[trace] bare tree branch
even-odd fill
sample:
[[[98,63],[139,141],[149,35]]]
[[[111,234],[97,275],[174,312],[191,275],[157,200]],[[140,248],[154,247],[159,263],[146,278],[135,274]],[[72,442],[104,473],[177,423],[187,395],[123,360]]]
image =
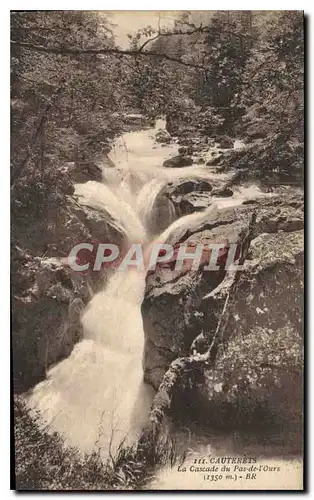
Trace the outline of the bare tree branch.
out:
[[[47,47],[26,42],[22,42],[11,40],[11,44],[22,47],[22,48],[39,52],[68,56],[66,55],[82,55],[86,54],[97,55],[106,55],[129,56],[134,57],[138,56],[155,57],[168,60],[185,66],[207,71],[208,68],[171,56],[167,54],[154,51],[125,50],[116,48],[87,49],[75,49],[55,47]]]
[[[142,44],[138,50],[138,52],[142,52],[146,45],[147,45],[153,41],[157,39],[161,36],[160,32],[158,32],[154,37],[147,40]]]

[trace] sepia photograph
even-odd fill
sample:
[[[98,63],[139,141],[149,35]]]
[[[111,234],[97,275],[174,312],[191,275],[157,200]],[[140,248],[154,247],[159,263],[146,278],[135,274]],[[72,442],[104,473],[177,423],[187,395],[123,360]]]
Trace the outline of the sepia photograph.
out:
[[[21,491],[304,491],[304,80],[304,12],[300,10],[10,10],[11,231],[11,366],[12,454],[11,489]]]

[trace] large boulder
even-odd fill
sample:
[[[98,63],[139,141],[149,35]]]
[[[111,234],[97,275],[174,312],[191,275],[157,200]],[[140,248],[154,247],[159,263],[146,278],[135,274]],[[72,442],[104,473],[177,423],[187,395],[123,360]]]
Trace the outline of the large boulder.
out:
[[[207,193],[212,190],[212,186],[209,182],[204,180],[196,179],[191,178],[191,179],[182,180],[169,184],[166,192],[174,196],[197,192]]]
[[[178,156],[173,157],[163,162],[163,166],[169,168],[178,168],[183,167],[190,166],[194,163],[191,157],[182,155],[178,155]]]
[[[274,199],[260,200],[253,206],[245,205],[207,214],[207,218],[191,221],[190,227],[182,228],[168,238],[171,244],[184,241],[189,244],[219,242],[225,239],[242,244],[254,208],[257,218],[251,234],[252,240],[247,260],[235,283],[233,273],[226,273],[224,269],[210,271],[186,269],[182,272],[161,267],[147,277],[146,296],[142,307],[145,333],[145,344],[144,366],[145,380],[157,388],[172,360],[196,350],[203,353],[213,339],[228,296],[227,318],[223,337],[220,341],[214,367],[206,370],[193,387],[191,408],[197,411],[197,418],[202,414],[207,424],[224,426],[251,423],[257,418],[265,422],[301,422],[302,345],[301,335],[302,325],[303,279],[303,223],[302,201],[274,197]]]
[[[113,220],[109,213],[104,210],[97,210],[89,205],[87,201],[81,196],[76,195],[70,199],[68,207],[71,208],[71,211],[89,232],[93,239],[103,243],[114,243],[119,245],[123,242],[125,237],[123,233],[115,229]]]
[[[249,258],[246,262],[230,302],[225,337],[219,349],[214,367],[205,371],[205,381],[198,388],[199,401],[207,416],[207,423],[216,419],[224,426],[230,425],[230,420],[236,425],[246,425],[255,421],[266,424],[271,420],[272,424],[295,426],[301,429],[302,408],[303,344],[302,334],[303,302],[303,257],[304,250],[303,231],[271,233],[263,233],[253,240],[251,244]],[[219,301],[221,309],[226,298],[227,288],[214,291],[208,304],[217,308]],[[216,416],[211,419],[211,414]]]
[[[105,276],[103,271],[92,271],[92,264],[88,273],[75,272],[68,266],[67,257],[75,244],[84,242],[91,243],[95,241],[120,243],[124,237],[108,223],[108,216],[78,201],[78,197],[68,197],[68,204],[54,209],[46,220],[39,220],[33,226],[21,227],[19,233],[26,251],[16,244],[16,228],[12,252],[12,300],[13,316],[12,331],[14,388],[18,391],[25,390],[45,378],[48,367],[69,355],[75,344],[83,337],[80,322],[80,313],[95,292],[102,286]]]
[[[166,191],[166,194],[172,202],[178,215],[183,215],[202,210],[211,204],[211,197],[210,193],[212,189],[212,185],[208,181],[197,179],[188,179],[184,180],[179,180],[169,184]]]

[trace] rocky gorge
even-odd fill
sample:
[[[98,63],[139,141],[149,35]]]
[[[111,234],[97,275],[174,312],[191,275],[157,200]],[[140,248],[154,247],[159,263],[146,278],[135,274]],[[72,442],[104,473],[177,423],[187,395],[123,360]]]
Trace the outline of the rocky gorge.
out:
[[[154,199],[157,218],[169,217],[166,222],[158,221],[151,225],[154,234],[164,230],[165,242],[174,246],[180,243],[208,245],[225,242],[238,244],[244,259],[242,272],[236,273],[222,268],[218,271],[190,270],[179,271],[161,267],[147,275],[144,296],[141,308],[145,341],[143,357],[144,381],[157,391],[172,363],[178,359],[205,354],[215,339],[210,361],[198,369],[183,375],[174,391],[166,395],[169,400],[168,409],[175,419],[184,404],[186,420],[207,426],[227,429],[272,422],[279,426],[297,426],[302,418],[302,352],[303,254],[304,204],[302,191],[293,187],[278,187],[270,194],[263,185],[257,186],[239,176],[239,172],[218,172],[213,158],[230,154],[230,143],[218,144],[190,139],[186,145],[186,138],[174,137],[156,125],[152,153],[160,152],[166,163],[149,174],[158,179],[166,171],[168,176]],[[111,272],[79,274],[67,267],[66,256],[77,241],[109,241],[121,245],[125,236],[112,217],[112,213],[88,203],[77,188],[67,195],[67,203],[52,218],[44,221],[27,234],[29,243],[28,252],[16,247],[14,261],[19,279],[20,292],[14,295],[15,322],[13,336],[14,370],[16,389],[23,392],[45,378],[50,367],[68,357],[77,343],[83,339],[82,313],[91,300],[110,278]],[[67,165],[64,174],[73,185],[92,181],[106,183],[103,167]],[[113,151],[105,162],[105,173],[119,169],[119,161],[115,164]],[[145,168],[155,169],[156,157],[144,157]],[[134,152],[128,149],[128,161],[139,161]],[[147,174],[145,170],[138,170],[134,182]],[[189,151],[179,151],[179,147],[190,147]],[[172,223],[172,229],[167,235],[167,226]],[[175,223],[184,217],[184,225]],[[140,133],[136,124],[133,134]]]
[[[102,182],[103,167],[113,168],[114,164],[108,157],[109,147],[98,157],[88,162],[67,162],[58,172],[63,184],[58,204],[52,205],[42,214],[33,213],[33,223],[29,224],[25,213],[25,221],[21,218],[13,218],[12,237],[12,310],[14,311],[12,340],[14,388],[16,392],[23,392],[45,377],[49,367],[68,356],[77,342],[82,338],[82,329],[80,321],[81,312],[101,285],[105,276],[98,272],[76,273],[68,265],[67,256],[74,245],[81,242],[112,241],[120,245],[124,236],[114,225],[106,209],[94,209],[75,192],[75,184],[91,181]],[[124,128],[127,133],[149,125],[149,121],[138,115],[126,115]]]

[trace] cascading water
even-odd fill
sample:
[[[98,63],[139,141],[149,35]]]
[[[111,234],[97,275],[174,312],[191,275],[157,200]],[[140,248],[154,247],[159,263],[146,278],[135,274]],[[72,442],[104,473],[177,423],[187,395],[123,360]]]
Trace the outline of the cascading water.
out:
[[[40,411],[46,426],[53,431],[58,431],[69,445],[73,445],[82,451],[90,452],[97,447],[104,456],[113,451],[123,439],[135,440],[145,423],[154,390],[142,382],[142,360],[144,341],[141,308],[145,290],[145,273],[130,268],[123,272],[116,271],[111,277],[105,288],[93,296],[82,317],[84,340],[77,344],[69,357],[50,369],[46,380],[38,384],[27,397],[29,407]],[[157,121],[155,129],[126,133],[115,141],[110,156],[117,168],[103,168],[104,183],[92,181],[76,185],[76,193],[82,202],[101,211],[108,217],[108,223],[124,235],[126,243],[143,243],[148,246],[150,241],[166,241],[172,232],[188,226],[190,222],[206,217],[207,212],[190,214],[174,222],[158,238],[154,226],[156,202],[168,181],[188,177],[211,178],[216,175],[199,166],[176,169],[168,169],[161,167],[163,160],[177,153],[178,145],[156,146],[154,139],[156,129],[165,127],[164,121]],[[168,224],[172,222],[174,214],[172,205],[168,202]],[[233,204],[237,204],[242,201],[237,199]]]
[[[114,451],[122,440],[134,440],[139,434],[146,420],[153,393],[153,389],[142,382],[142,359],[144,344],[144,338],[141,311],[145,288],[145,273],[130,268],[129,270],[115,273],[104,288],[92,298],[82,317],[84,340],[77,344],[69,357],[50,369],[46,380],[38,384],[28,396],[28,403],[31,408],[39,410],[46,424],[52,430],[58,431],[68,444],[75,446],[82,451],[89,452],[96,448],[105,456]],[[165,184],[165,180],[155,179],[152,172],[139,172],[132,167],[132,153],[128,153],[125,160],[125,140],[123,140],[121,149],[115,144],[112,155],[116,157],[117,169],[104,169],[104,184],[93,181],[76,185],[76,192],[81,202],[101,211],[108,219],[108,223],[124,235],[127,243],[146,243],[156,201]],[[139,147],[150,149],[150,140],[146,145],[147,131],[124,134],[129,138],[140,136]],[[161,161],[155,157],[155,163]]]

